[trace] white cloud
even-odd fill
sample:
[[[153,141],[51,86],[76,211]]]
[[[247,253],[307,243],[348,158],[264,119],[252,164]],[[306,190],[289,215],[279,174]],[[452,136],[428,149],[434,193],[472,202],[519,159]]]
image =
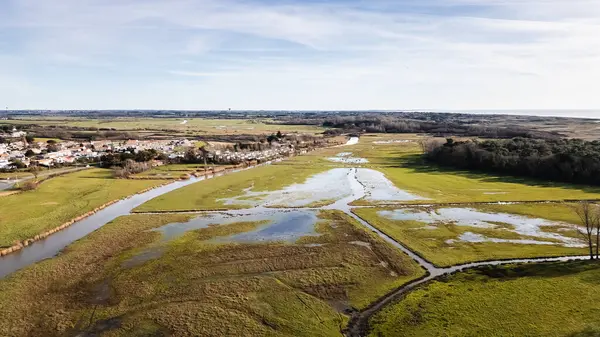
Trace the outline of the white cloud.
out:
[[[282,4],[220,0],[191,1],[73,0],[50,1],[34,0],[10,0],[14,14],[0,23],[0,33],[22,32],[24,36],[17,51],[0,51],[17,56],[31,67],[76,67],[65,70],[77,76],[77,67],[109,68],[122,75],[114,80],[132,82],[123,93],[116,94],[110,85],[95,87],[93,92],[85,92],[85,87],[70,88],[68,82],[52,87],[53,79],[42,78],[41,83],[56,91],[72,90],[83,93],[71,103],[63,100],[58,108],[82,107],[93,108],[217,108],[232,104],[237,108],[291,109],[440,108],[458,109],[505,108],[600,108],[600,98],[593,89],[600,74],[600,3],[595,0],[424,0],[403,3],[376,1],[331,4],[301,2]],[[33,89],[23,107],[54,105],[51,96]],[[21,71],[17,76],[30,81],[36,72]],[[11,97],[0,92],[0,99],[11,101]],[[111,76],[100,69],[97,76]],[[112,95],[115,99],[108,101],[101,96]]]

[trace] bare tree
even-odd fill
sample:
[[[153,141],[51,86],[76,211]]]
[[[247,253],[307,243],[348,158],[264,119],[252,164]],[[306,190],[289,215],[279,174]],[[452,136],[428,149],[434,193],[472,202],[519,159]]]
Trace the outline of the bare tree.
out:
[[[591,259],[598,258],[598,245],[600,242],[600,213],[598,210],[597,206],[589,202],[583,202],[576,206],[575,210],[585,228],[585,232],[581,232],[587,242]]]
[[[204,164],[204,168],[206,171],[207,165],[207,156],[209,152],[205,145],[199,148],[200,153],[201,152]]]
[[[40,171],[40,167],[37,165],[31,165],[28,170],[28,171],[34,175],[35,181],[39,180],[38,179],[39,171]]]

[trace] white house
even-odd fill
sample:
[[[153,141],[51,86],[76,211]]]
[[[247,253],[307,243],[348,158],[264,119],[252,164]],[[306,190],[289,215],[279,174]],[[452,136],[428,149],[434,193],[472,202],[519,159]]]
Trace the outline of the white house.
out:
[[[12,138],[19,138],[23,137],[27,135],[27,133],[23,131],[17,131],[17,130],[14,126],[11,135]]]

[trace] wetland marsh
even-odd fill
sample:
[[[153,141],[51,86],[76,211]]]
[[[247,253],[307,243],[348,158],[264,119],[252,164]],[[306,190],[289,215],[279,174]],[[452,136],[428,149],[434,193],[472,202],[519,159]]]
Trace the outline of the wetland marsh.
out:
[[[110,212],[110,217],[91,217],[82,222],[83,234],[72,238],[42,260],[15,272],[11,269],[0,282],[0,316],[7,318],[0,323],[0,335],[177,335],[356,336],[370,333],[374,336],[420,335],[420,331],[441,331],[439,318],[450,308],[468,308],[474,319],[466,323],[454,315],[448,323],[453,332],[471,335],[486,318],[472,309],[474,299],[494,291],[477,283],[499,271],[509,275],[514,271],[525,278],[498,284],[498,293],[509,293],[512,286],[530,290],[538,286],[534,266],[524,273],[520,266],[492,266],[498,264],[544,261],[523,258],[558,257],[550,269],[562,271],[545,276],[550,285],[566,289],[568,283],[579,288],[582,278],[594,275],[596,267],[585,262],[564,262],[583,259],[578,225],[568,204],[523,204],[514,198],[518,187],[526,199],[546,201],[549,194],[558,199],[600,199],[595,189],[559,184],[548,186],[440,171],[422,172],[404,161],[418,151],[416,137],[378,136],[351,138],[346,147],[329,148],[277,163],[203,181],[190,180],[136,199],[132,198],[120,212]],[[497,314],[504,302],[495,294],[485,307]],[[438,298],[449,292],[463,297],[439,302],[428,298],[429,292]],[[560,331],[576,332],[588,328],[587,324],[570,324]],[[447,205],[448,201],[459,203],[466,199],[492,203]],[[576,303],[565,302],[556,314],[573,309]],[[479,271],[461,271],[473,267],[490,268],[483,277]],[[528,319],[538,318],[540,311],[521,312]],[[551,308],[566,297],[546,298]],[[600,289],[596,284],[589,284],[575,292]],[[525,290],[516,301],[528,301]],[[446,285],[454,282],[462,284],[456,289]],[[424,306],[424,315],[414,308]],[[572,272],[566,280],[564,269]]]

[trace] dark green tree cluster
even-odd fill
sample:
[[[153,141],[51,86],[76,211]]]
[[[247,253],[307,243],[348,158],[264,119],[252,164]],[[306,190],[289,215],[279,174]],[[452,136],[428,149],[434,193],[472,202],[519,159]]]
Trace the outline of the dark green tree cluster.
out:
[[[147,162],[154,159],[161,160],[167,159],[166,155],[157,151],[153,149],[138,151],[137,153],[133,153],[133,151],[129,151],[113,153],[109,153],[105,155],[101,156],[100,160],[101,166],[109,168],[114,167],[124,167],[128,161],[139,162],[137,163]]]
[[[467,123],[463,121],[445,120],[406,120],[394,117],[373,115],[367,115],[363,116],[338,116],[324,119],[321,125],[328,128],[334,128],[345,131],[343,133],[354,132],[385,133],[426,133],[437,136],[461,136],[491,138],[511,138],[515,137],[536,138],[558,138],[556,133],[530,129],[517,126],[486,126]]]
[[[585,141],[577,139],[558,139],[552,140],[516,138],[508,140],[465,141],[455,141],[449,138],[446,143],[430,148],[426,154],[427,159],[440,165],[463,169],[487,171],[537,178],[545,180],[587,184],[600,185],[600,141]]]

